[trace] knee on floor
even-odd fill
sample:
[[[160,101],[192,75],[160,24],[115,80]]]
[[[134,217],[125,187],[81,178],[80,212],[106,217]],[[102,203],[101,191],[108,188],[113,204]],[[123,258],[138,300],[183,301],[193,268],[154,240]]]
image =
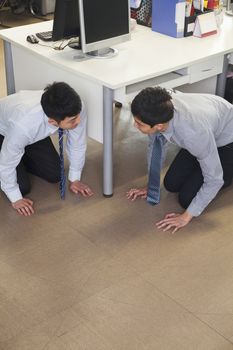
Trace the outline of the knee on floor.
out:
[[[58,183],[60,180],[60,173],[58,174],[48,175],[46,176],[46,180],[50,183]]]
[[[170,192],[174,192],[175,193],[179,191],[178,185],[177,187],[174,183],[174,182],[171,177],[166,175],[163,182],[164,184],[165,189]]]

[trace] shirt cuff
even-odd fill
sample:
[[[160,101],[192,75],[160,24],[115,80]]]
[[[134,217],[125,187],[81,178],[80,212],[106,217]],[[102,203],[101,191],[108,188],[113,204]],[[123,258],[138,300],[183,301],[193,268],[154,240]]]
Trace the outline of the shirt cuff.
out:
[[[11,202],[13,203],[23,198],[23,197],[19,189],[16,189],[16,190],[6,193],[6,195]]]
[[[191,203],[188,208],[186,210],[188,213],[194,217],[196,217],[200,215],[203,211],[204,209],[202,210],[195,208]]]
[[[77,180],[79,181],[81,178],[81,171],[77,171],[69,170],[69,172],[68,177],[69,181],[73,182]]]

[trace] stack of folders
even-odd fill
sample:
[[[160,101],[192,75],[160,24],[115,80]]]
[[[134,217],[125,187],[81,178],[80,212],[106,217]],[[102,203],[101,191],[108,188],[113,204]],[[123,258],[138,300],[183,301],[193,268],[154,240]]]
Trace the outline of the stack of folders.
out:
[[[152,0],[152,30],[164,34],[177,38],[193,35],[199,37],[205,37],[205,36],[217,33],[217,26],[215,13],[222,5],[222,0],[169,0],[169,6],[167,6],[167,2],[163,0]]]

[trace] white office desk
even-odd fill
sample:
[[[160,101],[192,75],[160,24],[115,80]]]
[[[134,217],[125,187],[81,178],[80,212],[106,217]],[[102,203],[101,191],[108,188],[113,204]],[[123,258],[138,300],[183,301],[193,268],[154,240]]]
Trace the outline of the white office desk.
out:
[[[52,21],[9,29],[0,31],[0,36],[4,41],[7,85],[8,93],[12,93],[21,89],[42,89],[45,85],[54,81],[65,81],[75,88],[87,105],[88,113],[88,135],[98,141],[103,142],[103,194],[110,197],[113,192],[113,169],[112,140],[113,126],[112,122],[113,116],[113,100],[123,102],[128,101],[140,91],[143,87],[159,85],[167,87],[175,87],[185,84],[190,84],[212,76],[219,75],[216,94],[223,95],[224,91],[227,62],[226,55],[233,51],[233,17],[225,17],[223,25],[217,34],[201,39],[193,37],[178,39],[152,32],[149,28],[138,26],[132,34],[132,40],[128,42],[115,46],[119,52],[118,56],[108,59],[95,59],[80,60],[74,57],[79,53],[67,47],[64,51],[57,51],[47,47],[30,44],[26,40],[27,35],[52,29]]]

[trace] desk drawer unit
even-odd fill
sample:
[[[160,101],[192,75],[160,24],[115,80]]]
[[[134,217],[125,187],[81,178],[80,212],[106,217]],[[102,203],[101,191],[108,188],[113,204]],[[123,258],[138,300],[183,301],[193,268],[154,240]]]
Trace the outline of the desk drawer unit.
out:
[[[189,83],[189,76],[187,70],[188,69],[183,69],[175,71],[165,74],[152,78],[136,83],[128,85],[125,87],[115,90],[114,94],[114,98],[115,100],[123,103],[125,102],[129,102],[135,97],[138,92],[147,87],[161,86],[162,87],[169,89]]]
[[[151,86],[160,86],[168,89],[171,88],[175,88],[187,84],[192,84],[197,82],[211,77],[216,76],[222,72],[223,66],[223,56],[217,56],[209,59],[172,72],[136,83],[127,86],[114,91],[114,99],[122,103],[131,101],[140,90],[146,87]]]
[[[188,68],[188,72],[190,77],[189,84],[191,84],[199,81],[219,74],[222,73],[223,65],[223,56],[218,56],[196,64],[192,65]]]

